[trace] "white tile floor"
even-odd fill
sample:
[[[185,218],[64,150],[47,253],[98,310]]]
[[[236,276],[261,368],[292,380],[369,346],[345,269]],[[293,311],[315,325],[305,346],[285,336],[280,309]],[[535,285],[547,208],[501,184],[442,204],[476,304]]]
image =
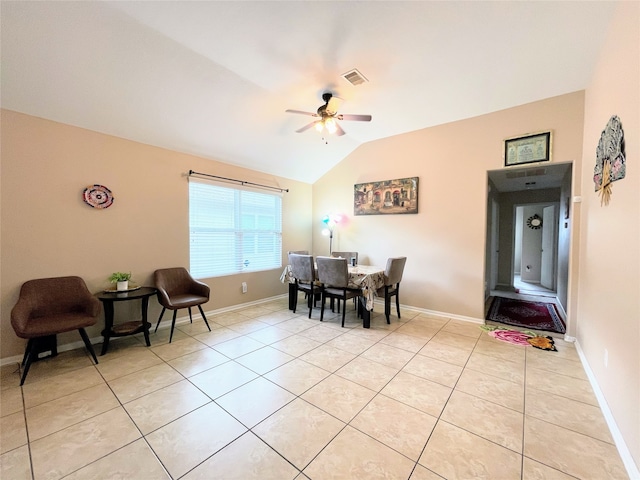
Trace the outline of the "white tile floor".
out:
[[[181,325],[168,345],[168,329],[151,335],[152,347],[144,347],[140,335],[114,341],[95,367],[84,350],[75,350],[35,364],[21,389],[15,366],[1,369],[0,474],[1,479],[261,479],[499,479],[607,479],[628,478],[573,345],[557,340],[558,353],[501,343],[482,332],[477,325],[403,310],[401,321],[394,316],[389,326],[378,312],[373,314],[371,329],[363,329],[349,307],[347,328],[340,328],[339,317],[331,315],[321,324],[317,310],[310,321],[303,310],[293,315],[284,299],[209,318],[211,333],[197,316],[192,324]]]

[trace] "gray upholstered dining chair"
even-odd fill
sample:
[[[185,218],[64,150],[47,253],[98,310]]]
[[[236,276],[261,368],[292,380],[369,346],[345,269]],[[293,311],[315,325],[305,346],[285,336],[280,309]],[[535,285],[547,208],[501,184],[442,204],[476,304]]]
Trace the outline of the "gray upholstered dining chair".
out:
[[[315,300],[321,293],[321,288],[316,282],[316,274],[313,256],[289,253],[289,264],[291,267],[291,273],[295,280],[295,294],[293,306],[293,312],[295,313],[297,307],[298,295],[299,290],[305,292],[309,310],[309,317],[310,319]]]
[[[358,264],[358,252],[349,252],[345,251],[341,252],[334,251],[331,253],[331,257],[336,258],[346,258],[349,264],[351,264],[352,258],[355,258],[355,263]],[[354,304],[355,306],[357,300],[355,297],[354,300]],[[338,303],[338,312],[340,312],[340,306]]]
[[[390,323],[391,297],[396,296],[396,306],[398,319],[402,317],[400,316],[399,297],[399,286],[402,279],[404,269],[406,261],[406,257],[395,257],[388,259],[384,274],[385,284],[377,292],[377,296],[384,296],[385,300],[385,314],[388,325]]]
[[[349,263],[351,262],[351,259],[355,257],[356,265],[358,262],[358,252],[340,252],[334,251],[331,253],[331,257],[336,258],[346,258]]]
[[[157,296],[159,303],[163,307],[155,328],[156,333],[166,309],[173,310],[173,315],[169,343],[171,343],[176,320],[177,310],[181,309],[188,308],[189,316],[192,324],[192,316],[191,307],[197,306],[208,329],[211,330],[201,305],[209,301],[210,291],[209,286],[199,281],[194,279],[186,269],[182,267],[159,269],[154,272],[154,284],[158,291]]]
[[[321,284],[321,315],[320,320],[323,321],[323,318],[326,298],[336,299],[344,302],[342,314],[342,327],[344,327],[346,308],[346,299],[355,298],[361,296],[361,289],[348,289],[348,283],[349,277],[347,259],[343,258],[321,257],[316,258],[318,273],[318,278]]]
[[[309,255],[309,251],[307,250],[299,250],[297,251],[288,251],[289,256],[291,254],[305,255]]]
[[[26,281],[21,287],[18,300],[11,312],[11,324],[17,336],[28,340],[22,362],[23,370],[20,385],[24,384],[32,362],[39,360],[39,354],[50,350],[52,358],[57,355],[56,335],[77,329],[95,364],[99,364],[85,328],[96,324],[100,311],[100,302],[91,294],[82,278],[75,276],[67,276]]]

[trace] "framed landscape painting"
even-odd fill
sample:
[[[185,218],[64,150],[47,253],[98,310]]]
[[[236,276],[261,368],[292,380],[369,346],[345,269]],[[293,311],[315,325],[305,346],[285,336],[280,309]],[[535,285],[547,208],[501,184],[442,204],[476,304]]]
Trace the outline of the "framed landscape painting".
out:
[[[406,214],[418,214],[418,177],[405,178],[365,183],[354,185],[354,215]]]

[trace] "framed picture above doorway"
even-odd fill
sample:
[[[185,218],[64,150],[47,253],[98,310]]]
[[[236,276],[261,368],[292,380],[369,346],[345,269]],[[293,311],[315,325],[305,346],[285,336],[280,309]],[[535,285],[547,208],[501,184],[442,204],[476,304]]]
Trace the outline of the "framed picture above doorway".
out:
[[[551,157],[551,131],[506,139],[504,142],[504,161],[506,166],[518,165],[532,163],[550,161]]]

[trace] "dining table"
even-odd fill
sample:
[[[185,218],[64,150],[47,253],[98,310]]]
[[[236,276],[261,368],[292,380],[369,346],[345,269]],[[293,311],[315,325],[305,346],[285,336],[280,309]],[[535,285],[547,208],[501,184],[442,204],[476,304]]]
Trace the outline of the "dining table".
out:
[[[348,265],[348,271],[349,275],[348,288],[360,289],[362,293],[360,297],[359,312],[362,316],[363,322],[363,328],[370,328],[370,322],[371,312],[374,307],[374,300],[378,289],[384,286],[384,267],[373,266],[369,265]],[[292,310],[297,292],[295,286],[295,279],[292,274],[290,265],[286,265],[280,277],[280,282],[289,284],[289,309]]]

